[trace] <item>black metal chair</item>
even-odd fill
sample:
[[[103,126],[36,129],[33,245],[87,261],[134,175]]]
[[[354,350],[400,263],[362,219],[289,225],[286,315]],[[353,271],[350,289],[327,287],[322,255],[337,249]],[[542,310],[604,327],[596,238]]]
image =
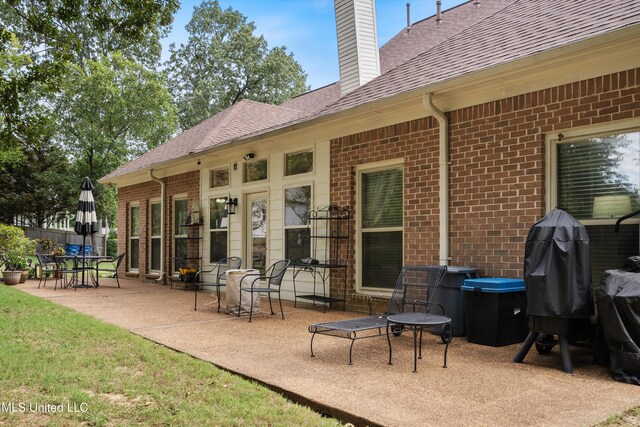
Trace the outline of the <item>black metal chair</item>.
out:
[[[46,287],[46,282],[50,274],[55,276],[56,267],[56,263],[53,255],[44,254],[36,253],[36,257],[37,257],[40,268],[40,274],[38,288],[39,289],[41,285],[44,277],[44,287]]]
[[[61,288],[66,288],[72,283],[77,281],[77,276],[79,271],[77,264],[77,256],[54,256],[56,266],[55,269],[55,279],[54,290],[57,290],[58,281],[61,280],[62,282]],[[74,286],[74,290],[77,290],[77,286]]]
[[[197,297],[199,288],[205,286],[211,287],[212,286],[216,287],[217,305],[217,312],[220,312],[220,301],[221,297],[220,292],[220,288],[226,285],[226,271],[232,269],[237,269],[241,267],[242,261],[241,257],[226,257],[215,263],[211,269],[207,270],[199,269],[195,277],[196,288],[194,293],[195,295],[194,310],[197,310]],[[202,274],[211,273],[215,271],[216,278],[214,282],[203,282]]]
[[[243,277],[240,283],[239,302],[239,307],[242,307],[242,292],[249,292],[251,296],[251,302],[250,307],[253,307],[254,293],[267,293],[269,300],[271,315],[275,314],[272,308],[271,293],[277,293],[278,295],[282,319],[284,319],[284,313],[282,308],[281,297],[280,293],[282,280],[286,271],[290,264],[290,260],[285,259],[276,262],[267,269],[264,274],[248,274]],[[252,308],[249,311],[249,323],[252,319]],[[240,316],[240,308],[237,315]]]
[[[118,270],[122,261],[125,257],[125,253],[121,253],[115,257],[105,259],[101,259],[97,261],[96,266],[96,286],[100,285],[99,284],[99,277],[101,272],[110,273],[112,278],[116,278],[117,283],[117,287],[120,288],[120,286],[118,274]]]

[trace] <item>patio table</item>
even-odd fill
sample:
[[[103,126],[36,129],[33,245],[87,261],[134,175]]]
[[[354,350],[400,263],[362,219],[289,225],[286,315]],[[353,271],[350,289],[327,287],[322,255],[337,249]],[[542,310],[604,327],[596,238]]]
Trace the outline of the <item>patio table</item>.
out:
[[[422,334],[425,329],[429,330],[435,327],[443,327],[448,326],[448,337],[442,341],[445,341],[444,360],[443,368],[446,368],[446,362],[448,346],[452,339],[453,334],[451,326],[451,318],[441,315],[431,313],[415,312],[404,312],[387,316],[387,336],[389,348],[389,360],[388,364],[392,365],[392,349],[390,335],[390,331],[393,335],[395,333],[390,329],[390,325],[399,325],[409,329],[413,332],[414,344],[414,368],[413,373],[417,372],[417,358],[422,359]],[[417,338],[419,332],[419,342]]]
[[[74,287],[89,287],[88,279],[90,278],[94,288],[99,286],[97,267],[100,260],[110,259],[111,257],[103,255],[88,255],[84,256],[80,255],[62,255],[60,256],[55,256],[56,259],[67,260],[73,261],[73,268],[76,272],[76,276],[70,280],[69,285],[73,284]],[[86,281],[84,279],[78,280],[77,275],[82,273],[87,272]],[[93,274],[95,271],[95,277]]]

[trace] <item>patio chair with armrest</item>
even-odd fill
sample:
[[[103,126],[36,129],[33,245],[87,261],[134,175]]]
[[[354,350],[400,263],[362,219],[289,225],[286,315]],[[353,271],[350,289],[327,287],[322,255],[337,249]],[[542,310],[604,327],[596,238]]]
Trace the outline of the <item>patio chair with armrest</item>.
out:
[[[267,269],[264,274],[248,274],[244,275],[240,283],[239,306],[242,307],[242,295],[244,291],[250,293],[251,300],[250,307],[253,307],[254,294],[266,293],[268,296],[271,314],[272,315],[276,313],[272,310],[271,293],[277,293],[281,312],[282,319],[284,319],[284,313],[282,308],[281,295],[281,284],[285,273],[290,264],[290,260],[285,259],[276,262]],[[249,322],[251,322],[253,310],[249,310]],[[240,316],[240,310],[238,310],[237,316]]]
[[[46,287],[46,284],[49,274],[55,275],[56,267],[56,263],[53,255],[46,254],[36,253],[36,257],[37,257],[40,268],[40,274],[38,288],[39,289],[42,283],[44,278],[44,287]]]
[[[356,340],[368,338],[387,336],[386,332],[388,324],[387,320],[388,316],[409,311],[414,311],[416,301],[432,302],[438,287],[446,275],[447,266],[404,266],[398,277],[390,300],[387,309],[384,314],[337,321],[318,323],[310,325],[308,329],[312,335],[310,347],[311,357],[315,357],[313,350],[314,338],[318,335],[323,335],[351,339],[349,350],[349,365],[352,365],[352,351]],[[450,325],[440,328],[435,332],[439,334],[443,342],[450,340]],[[398,324],[390,324],[390,332],[394,335],[400,335],[404,329],[404,325]]]
[[[122,253],[114,257],[102,259],[99,259],[96,264],[96,286],[100,285],[99,284],[99,279],[100,273],[110,273],[112,278],[116,278],[117,283],[117,287],[120,288],[120,286],[118,274],[118,270],[123,259],[124,259],[125,253]]]
[[[240,257],[226,257],[215,263],[212,268],[207,270],[199,269],[196,274],[195,278],[196,288],[194,294],[194,310],[197,311],[197,306],[198,290],[204,287],[216,287],[217,305],[217,312],[220,312],[221,300],[220,288],[226,285],[226,281],[227,277],[226,272],[228,270],[241,268],[242,260]],[[215,271],[215,280],[212,282],[203,282],[203,274],[212,273]]]

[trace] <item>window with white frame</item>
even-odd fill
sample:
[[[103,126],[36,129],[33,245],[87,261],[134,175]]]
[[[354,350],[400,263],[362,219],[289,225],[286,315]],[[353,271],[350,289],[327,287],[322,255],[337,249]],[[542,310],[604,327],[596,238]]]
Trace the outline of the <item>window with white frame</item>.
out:
[[[210,252],[210,262],[215,263],[228,256],[228,214],[225,204],[229,198],[226,197],[210,198],[209,214]]]
[[[402,266],[403,254],[403,164],[397,161],[390,164],[363,166],[357,169],[359,213],[358,222],[358,268],[359,288],[366,289],[384,291],[393,289],[396,280]]]
[[[289,176],[294,175],[311,172],[313,171],[313,152],[314,151],[310,150],[303,151],[285,154],[285,176]]]
[[[262,159],[248,162],[244,163],[244,181],[245,183],[268,179],[268,164],[266,159]]]
[[[174,257],[183,259],[189,257],[188,249],[187,228],[181,226],[187,224],[188,208],[188,202],[186,198],[184,199],[174,199],[174,210],[173,214],[174,222],[173,226],[174,234]]]
[[[161,271],[161,252],[162,238],[161,233],[162,227],[161,204],[160,202],[150,202],[150,216],[149,220],[150,228],[149,236],[150,242],[149,241],[150,252],[149,256],[150,260],[150,271]]]
[[[139,266],[139,246],[140,230],[139,205],[131,205],[129,209],[129,270],[138,270]]]
[[[640,128],[637,130],[587,134],[552,140],[551,159],[551,180],[554,190],[551,200],[551,207],[561,207],[585,225],[590,238],[590,256],[592,271],[592,285],[597,285],[603,272],[608,269],[619,268],[628,257],[640,253],[639,218],[632,218],[622,223],[618,234],[614,236],[614,225],[617,219],[624,215],[640,210]]]
[[[221,168],[217,168],[212,170],[210,174],[210,188],[217,188],[229,186],[230,181],[229,170],[228,166]]]
[[[293,262],[299,262],[300,260],[311,256],[310,251],[310,244],[308,223],[312,197],[310,184],[303,186],[287,188],[284,191],[284,200],[285,252],[285,258],[289,259]]]

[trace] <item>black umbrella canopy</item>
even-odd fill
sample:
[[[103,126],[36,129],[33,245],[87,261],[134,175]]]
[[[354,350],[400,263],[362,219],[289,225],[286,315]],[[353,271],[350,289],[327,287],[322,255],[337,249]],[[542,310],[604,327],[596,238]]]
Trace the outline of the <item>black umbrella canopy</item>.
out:
[[[93,190],[93,186],[89,177],[85,177],[80,187],[81,191],[78,203],[78,207],[76,215],[76,221],[74,229],[77,234],[84,236],[90,235],[96,233],[99,229],[92,190]]]

